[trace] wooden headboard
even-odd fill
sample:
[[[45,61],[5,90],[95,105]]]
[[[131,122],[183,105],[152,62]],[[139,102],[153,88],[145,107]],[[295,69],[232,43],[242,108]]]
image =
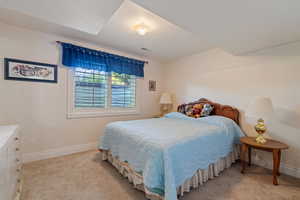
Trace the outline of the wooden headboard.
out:
[[[223,116],[229,118],[233,120],[239,125],[239,113],[238,109],[232,107],[228,105],[222,105],[218,103],[213,102],[204,98],[202,98],[197,101],[192,102],[187,104],[182,104],[178,106],[177,111],[185,114],[185,109],[184,109],[186,105],[203,104],[207,103],[213,105],[214,107],[213,111],[212,111],[211,115],[216,115]]]

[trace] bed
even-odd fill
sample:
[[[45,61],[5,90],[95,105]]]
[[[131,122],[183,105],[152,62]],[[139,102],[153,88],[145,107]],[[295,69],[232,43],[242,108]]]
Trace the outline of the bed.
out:
[[[170,113],[161,118],[113,122],[107,125],[103,135],[100,140],[99,149],[102,153],[102,159],[108,161],[138,189],[144,191],[147,198],[153,200],[176,200],[178,196],[190,191],[192,188],[196,188],[208,180],[217,176],[226,168],[230,167],[232,163],[238,159],[239,153],[239,137],[245,136],[239,127],[239,114],[238,110],[230,106],[218,104],[203,98],[197,101],[178,106],[178,112]],[[214,107],[214,109],[209,117],[193,118],[187,116],[184,108],[191,105],[207,103]]]

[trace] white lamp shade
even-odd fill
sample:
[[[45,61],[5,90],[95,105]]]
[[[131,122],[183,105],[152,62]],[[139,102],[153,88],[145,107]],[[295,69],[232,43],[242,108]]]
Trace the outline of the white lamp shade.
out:
[[[168,93],[163,93],[161,96],[160,100],[160,104],[172,104],[172,102],[171,95]]]
[[[253,117],[256,117],[266,119],[270,118],[271,115],[273,111],[273,107],[271,99],[267,97],[257,97],[249,106],[247,110],[246,115]]]

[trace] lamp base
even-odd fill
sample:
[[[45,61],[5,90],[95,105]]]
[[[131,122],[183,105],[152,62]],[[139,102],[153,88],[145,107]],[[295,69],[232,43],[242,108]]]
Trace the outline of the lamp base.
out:
[[[169,111],[169,105],[167,104],[162,104],[160,109],[161,111],[161,116],[160,114],[161,117],[168,113]]]
[[[261,144],[265,144],[267,141],[263,136],[264,135],[260,134],[255,138],[257,139],[255,139],[257,143]]]

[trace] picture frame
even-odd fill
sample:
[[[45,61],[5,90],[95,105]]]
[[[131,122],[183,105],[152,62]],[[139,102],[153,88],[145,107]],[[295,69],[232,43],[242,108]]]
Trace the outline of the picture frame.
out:
[[[149,80],[149,91],[156,91],[156,81],[152,80]]]
[[[27,81],[40,82],[57,83],[57,65],[28,61],[16,59],[8,58],[4,58],[4,79],[6,80]]]

